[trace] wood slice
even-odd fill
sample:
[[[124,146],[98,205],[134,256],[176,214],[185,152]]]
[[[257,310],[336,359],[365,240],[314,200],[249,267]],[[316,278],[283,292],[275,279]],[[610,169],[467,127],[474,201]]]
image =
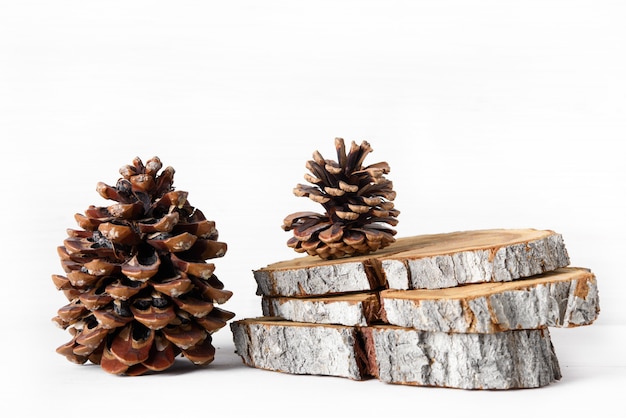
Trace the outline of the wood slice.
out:
[[[298,298],[280,297],[271,297],[263,296],[262,301],[262,311],[264,316],[277,316],[291,321],[324,324],[335,324],[351,326],[365,326],[380,319],[380,306],[377,292],[362,293],[341,295],[325,297]]]
[[[498,283],[483,283],[436,290],[388,290],[381,292],[382,318],[386,323],[428,331],[437,331],[461,333],[492,333],[515,329],[536,329],[548,326],[557,327],[571,327],[592,324],[600,312],[597,284],[595,276],[589,269],[567,267],[522,280]]]
[[[362,329],[369,361],[371,373],[380,380],[387,383],[407,385],[444,387],[464,389],[516,389],[541,387],[561,378],[560,367],[551,342],[548,329],[510,331],[491,334],[451,334],[439,332],[432,332],[389,326],[375,326]]]
[[[231,322],[230,326],[233,334],[235,350],[246,365],[257,368],[293,374],[324,375],[343,377],[355,380],[363,380],[369,377],[365,367],[364,355],[356,327],[310,324],[289,322],[276,318],[253,318]]]
[[[369,258],[363,256],[346,258],[339,260],[323,260],[318,257],[308,256],[274,264],[252,272],[257,283],[257,295],[276,296],[314,296],[349,292],[374,290],[385,286],[381,279],[381,274],[373,271],[374,267]]]
[[[291,322],[276,318],[265,317],[240,320],[231,323],[236,352],[249,367],[293,374],[320,375],[343,377],[355,380],[363,380],[373,377],[387,383],[422,386],[434,386],[467,389],[508,389],[541,387],[561,378],[560,368],[547,329],[509,331],[490,334],[465,334],[421,331],[389,325],[354,327]]]
[[[561,235],[549,230],[522,229],[466,231],[418,237],[414,237],[413,248],[396,254],[379,256],[378,260],[389,288],[396,289],[436,289],[452,287],[465,284],[487,282],[504,282],[535,275],[569,265],[570,260]]]
[[[489,230],[467,231],[400,238],[388,247],[368,255],[349,257],[336,260],[325,260],[311,255],[272,264],[253,272],[257,285],[257,294],[268,296],[316,296],[340,293],[379,290],[383,288],[403,289],[444,288],[470,283],[511,281],[564,267],[569,264],[569,258],[561,235],[549,230],[523,229],[495,229]]]

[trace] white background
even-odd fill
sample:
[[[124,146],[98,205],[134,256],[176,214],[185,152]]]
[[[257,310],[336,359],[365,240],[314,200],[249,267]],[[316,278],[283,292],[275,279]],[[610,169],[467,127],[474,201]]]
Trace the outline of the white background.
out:
[[[626,5],[619,1],[269,1],[4,1],[0,2],[0,128],[2,166],[1,249],[2,264],[0,410],[22,417],[44,407],[47,416],[231,416],[236,410],[248,416],[471,416],[492,412],[509,416],[625,416],[621,403],[626,384],[624,290],[625,170],[623,145],[626,138]],[[549,228],[563,234],[573,265],[592,268],[598,279],[602,312],[593,326],[551,331],[563,375],[562,380],[540,389],[497,392],[397,386],[375,381],[357,382],[334,377],[288,375],[245,367],[235,353],[229,328],[214,334],[217,358],[208,368],[197,368],[183,359],[163,374],[133,378],[108,375],[96,366],[70,364],[53,350],[70,338],[50,320],[66,302],[50,281],[51,274],[62,274],[56,251],[68,228],[76,228],[73,215],[92,205],[108,205],[95,191],[96,182],[116,183],[119,168],[138,156],[144,160],[156,155],[176,169],[175,188],[189,192],[189,201],[217,223],[221,239],[230,245],[225,257],[216,261],[216,274],[235,295],[223,307],[236,313],[237,319],[261,315],[252,269],[298,256],[284,244],[290,235],[279,228],[283,217],[292,212],[319,208],[290,192],[306,171],[304,165],[314,150],[334,159],[334,137],[370,142],[374,149],[365,162],[388,161],[400,211],[398,236],[489,228]]]

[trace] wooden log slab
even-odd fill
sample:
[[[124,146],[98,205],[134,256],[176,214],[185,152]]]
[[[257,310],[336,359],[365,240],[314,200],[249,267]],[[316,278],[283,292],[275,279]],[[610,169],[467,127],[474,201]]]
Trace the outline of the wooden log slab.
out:
[[[293,374],[320,375],[343,377],[355,380],[364,380],[373,377],[387,383],[421,386],[434,386],[467,389],[512,389],[541,387],[561,378],[560,368],[547,329],[509,331],[491,334],[462,334],[422,331],[388,325],[357,327],[290,322],[277,318],[264,317],[247,319],[231,322],[236,352],[249,367]]]
[[[491,334],[453,334],[438,332],[432,332],[388,326],[363,327],[363,333],[371,372],[375,377],[384,382],[394,384],[443,387],[465,389],[516,389],[541,387],[561,378],[560,367],[550,339],[548,329],[509,331]]]
[[[414,244],[415,248],[391,255],[384,255],[379,258],[382,270],[390,289],[438,289],[473,283],[490,282],[505,282],[535,275],[569,265],[569,257],[561,235],[549,230],[522,229],[512,230],[499,229],[457,232],[420,237]]]
[[[257,283],[257,294],[268,296],[316,296],[340,293],[379,290],[385,288],[400,289],[443,288],[472,283],[512,281],[569,265],[569,258],[561,235],[549,230],[523,229],[493,229],[489,230],[466,231],[400,238],[391,245],[371,254],[344,258],[336,260],[325,260],[311,255],[272,264],[252,272]]]
[[[257,283],[257,295],[276,296],[314,296],[349,292],[374,290],[382,288],[384,284],[381,280],[381,274],[373,271],[374,267],[369,258],[362,256],[345,258],[338,260],[323,260],[319,257],[308,256],[274,264],[252,272]]]
[[[595,275],[588,269],[567,267],[522,280],[497,283],[483,283],[436,290],[385,290],[380,293],[383,321],[395,325],[429,331],[437,331],[461,333],[492,333],[515,329],[536,329],[546,327],[571,327],[591,324],[597,317],[600,311],[597,285]]]
[[[291,321],[324,324],[335,324],[351,326],[365,326],[380,319],[380,306],[377,292],[364,292],[366,293],[347,294],[324,297],[294,298],[286,297],[272,297],[262,296],[262,312],[264,316],[277,316]]]
[[[297,323],[285,321],[279,318],[252,318],[231,322],[230,326],[233,334],[236,352],[246,365],[257,368],[293,374],[323,375],[343,377],[355,380],[363,380],[370,377],[366,369],[366,363],[357,327]]]

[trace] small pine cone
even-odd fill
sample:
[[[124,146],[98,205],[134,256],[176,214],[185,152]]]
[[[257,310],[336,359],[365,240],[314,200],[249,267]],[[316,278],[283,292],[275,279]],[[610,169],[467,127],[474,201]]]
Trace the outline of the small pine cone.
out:
[[[353,141],[347,155],[343,138],[335,138],[335,144],[338,161],[326,159],[316,150],[313,154],[313,160],[309,160],[305,165],[311,174],[306,173],[304,177],[311,185],[298,184],[293,191],[296,196],[306,197],[322,205],[326,211],[325,215],[314,212],[297,212],[287,216],[283,222],[282,228],[286,231],[293,230],[293,236],[286,244],[297,252],[318,256],[324,259],[334,259],[346,256],[367,254],[383,248],[394,242],[396,231],[390,227],[397,225],[397,217],[400,213],[394,206],[395,193],[391,182],[383,176],[391,171],[386,161],[363,167],[362,164],[367,154],[373,151],[369,143],[364,140],[359,146]]]
[[[214,221],[210,221],[187,201],[187,192],[173,190],[174,169],[168,166],[159,174],[162,164],[157,156],[144,163],[138,158],[120,169],[121,177],[113,187],[99,182],[96,191],[104,198],[118,202],[107,207],[90,206],[84,214],[75,214],[80,230],[68,229],[68,238],[57,248],[65,275],[51,275],[55,286],[65,294],[70,303],[59,309],[53,321],[72,335],[71,340],[55,350],[71,361],[80,364],[90,361],[111,374],[138,375],[166,370],[180,354],[199,366],[214,360],[215,349],[212,345],[212,333],[225,326],[235,314],[213,306],[226,302],[232,295],[214,274],[215,265],[204,260],[224,256],[228,245],[219,241]]]

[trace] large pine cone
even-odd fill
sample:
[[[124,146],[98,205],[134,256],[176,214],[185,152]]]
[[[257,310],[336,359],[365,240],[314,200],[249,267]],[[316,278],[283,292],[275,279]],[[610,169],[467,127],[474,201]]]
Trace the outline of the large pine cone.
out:
[[[364,140],[359,146],[353,141],[347,155],[343,138],[335,138],[335,144],[338,161],[326,159],[316,150],[313,154],[313,160],[309,160],[305,166],[312,174],[305,173],[304,179],[313,185],[298,184],[294,189],[294,195],[306,197],[324,206],[326,214],[311,212],[297,212],[285,217],[282,227],[285,231],[293,230],[293,236],[286,244],[297,252],[318,256],[324,259],[333,259],[346,256],[366,254],[385,247],[394,242],[396,231],[390,227],[397,225],[397,217],[400,213],[394,206],[395,193],[391,182],[383,176],[391,171],[386,161],[363,167],[363,162],[368,153],[373,151],[369,143]]]
[[[68,237],[58,251],[65,275],[52,275],[55,286],[64,293],[70,303],[59,309],[54,321],[73,335],[71,341],[57,348],[57,352],[80,364],[90,361],[111,374],[140,375],[150,371],[157,372],[169,368],[180,354],[199,366],[212,362],[215,354],[211,334],[224,326],[235,314],[213,306],[225,302],[232,296],[213,273],[216,266],[204,260],[223,256],[227,249],[226,243],[219,242],[215,222],[207,220],[201,211],[191,206],[187,200],[187,192],[173,190],[174,168],[168,167],[158,174],[163,165],[157,156],[143,164],[139,158],[119,170],[122,176],[114,187],[99,182],[96,189],[103,198],[119,202],[107,207],[90,206],[83,214],[76,214],[75,218],[81,230],[68,229]]]

